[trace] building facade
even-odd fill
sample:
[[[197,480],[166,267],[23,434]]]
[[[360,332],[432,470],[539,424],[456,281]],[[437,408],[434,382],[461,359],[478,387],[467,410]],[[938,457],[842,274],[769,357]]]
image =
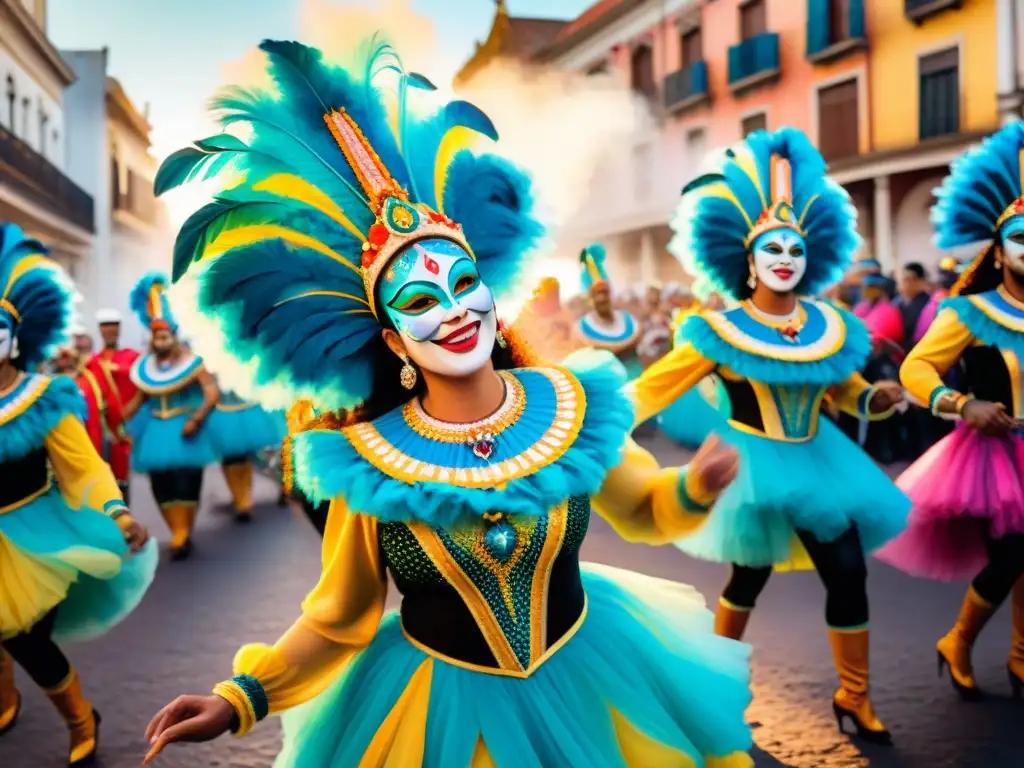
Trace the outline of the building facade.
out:
[[[67,171],[67,142],[65,92],[75,79],[75,72],[45,35],[47,6],[45,0],[0,0],[0,86],[3,90],[0,96],[0,220],[14,222],[49,246],[55,259],[62,263],[77,279],[88,264],[94,237],[94,200],[89,193],[73,181]]]
[[[68,171],[95,199],[95,242],[89,268],[79,281],[84,298],[83,317],[90,326],[97,308],[116,308],[125,318],[123,336],[125,343],[135,346],[143,345],[148,335],[128,309],[128,296],[137,279],[150,270],[168,268],[173,241],[173,233],[163,204],[154,197],[152,186],[158,164],[150,152],[150,127],[146,115],[133,104],[118,81],[108,75],[108,51],[68,51],[63,54],[76,71],[77,79],[65,95],[65,113],[75,126],[67,145]]]

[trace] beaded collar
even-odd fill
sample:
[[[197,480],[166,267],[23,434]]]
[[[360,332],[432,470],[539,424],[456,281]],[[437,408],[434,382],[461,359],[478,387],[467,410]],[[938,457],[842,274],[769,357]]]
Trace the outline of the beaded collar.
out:
[[[192,383],[202,364],[202,359],[195,354],[187,353],[169,366],[161,365],[154,354],[148,354],[141,357],[133,364],[130,375],[132,382],[147,395],[162,395],[180,390]]]

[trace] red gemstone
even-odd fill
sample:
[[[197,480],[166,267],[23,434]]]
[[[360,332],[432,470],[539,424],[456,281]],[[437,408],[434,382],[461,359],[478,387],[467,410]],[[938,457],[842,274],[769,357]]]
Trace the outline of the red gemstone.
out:
[[[438,275],[440,269],[439,264],[425,253],[423,253],[424,265],[428,272],[435,275]]]
[[[429,217],[432,222],[437,223],[443,222],[447,217],[442,214],[435,211],[429,211]]]
[[[367,268],[371,266],[375,260],[378,253],[377,249],[369,249],[364,251],[361,258],[361,263],[364,268]]]
[[[791,339],[797,337],[798,333],[795,329],[791,327],[787,327],[782,330],[783,335]]]
[[[486,460],[490,458],[494,448],[494,443],[489,440],[482,440],[477,442],[473,446],[473,453],[479,458]]]
[[[386,226],[380,223],[376,223],[369,229],[368,238],[369,242],[374,246],[379,247],[384,245],[387,241],[390,234]]]

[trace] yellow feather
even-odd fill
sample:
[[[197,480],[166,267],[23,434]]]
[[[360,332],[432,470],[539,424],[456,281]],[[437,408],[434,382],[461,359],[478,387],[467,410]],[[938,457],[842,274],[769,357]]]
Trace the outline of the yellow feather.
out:
[[[366,242],[366,235],[360,231],[333,200],[318,188],[301,178],[292,174],[278,173],[252,186],[254,191],[265,191],[283,198],[291,199],[309,206],[329,217],[356,237],[362,242]]]
[[[25,257],[18,261],[12,270],[9,280],[4,290],[3,297],[7,298],[12,290],[16,282],[29,271],[39,266],[48,267],[54,266],[54,262],[42,255],[34,254]]]
[[[763,209],[770,207],[768,199],[760,181],[758,171],[752,155],[749,152],[737,151],[735,155],[735,160],[740,169],[750,178],[758,193],[761,199]]]
[[[707,195],[726,199],[734,205],[744,218],[749,229],[753,229],[754,223],[750,218],[742,206],[729,187],[725,182],[715,182],[702,189],[702,192]]]
[[[456,126],[448,130],[440,142],[435,163],[435,196],[438,211],[444,214],[444,204],[443,195],[449,166],[457,153],[465,149],[469,149],[480,134],[463,126]]]
[[[203,249],[201,259],[215,258],[233,249],[252,245],[259,242],[274,239],[281,239],[288,243],[316,251],[344,265],[358,274],[362,275],[362,270],[346,258],[316,239],[287,228],[273,225],[252,225],[224,231]]]

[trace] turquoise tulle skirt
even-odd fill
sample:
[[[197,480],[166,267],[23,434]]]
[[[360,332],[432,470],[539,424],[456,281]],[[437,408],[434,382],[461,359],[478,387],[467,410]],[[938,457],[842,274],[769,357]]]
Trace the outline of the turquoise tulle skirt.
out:
[[[713,620],[700,595],[684,585],[599,566],[586,566],[583,579],[589,607],[579,629],[526,679],[475,671],[428,654],[405,638],[398,615],[387,615],[371,645],[316,699],[283,715],[285,740],[276,768],[356,768],[367,754],[374,765],[400,765],[404,768],[556,768],[680,768],[693,766],[752,767],[748,752],[753,742],[743,714],[749,702],[749,646],[713,635]]]
[[[217,407],[210,416],[208,427],[210,440],[218,457],[222,459],[249,456],[280,445],[287,433],[287,426],[284,414],[277,412],[268,412],[255,405],[247,406],[229,406],[225,408]]]
[[[54,636],[59,640],[85,640],[100,636],[124,618],[137,606],[154,578],[158,560],[157,544],[152,540],[139,554],[131,556],[118,524],[107,516],[89,509],[75,510],[70,508],[56,488],[52,489],[23,506],[0,515],[0,636],[7,637],[26,631],[59,604]]]
[[[805,442],[782,442],[761,437],[726,424],[721,437],[736,447],[740,456],[739,476],[720,496],[703,526],[693,535],[676,543],[677,548],[699,559],[753,566],[793,564],[795,530],[807,531],[823,542],[833,541],[855,524],[866,554],[872,552],[905,530],[911,503],[879,466],[826,418],[819,418],[817,435]]]
[[[713,432],[722,433],[726,427],[729,414],[718,410],[718,402],[728,407],[728,398],[718,392],[718,385],[714,379],[709,376],[657,416],[659,428],[673,441],[688,448],[695,449]]]
[[[147,409],[143,407],[128,424],[128,430],[133,442],[131,464],[133,470],[142,473],[187,468],[201,468],[218,461],[219,457],[213,446],[209,421],[201,427],[195,435],[187,439],[181,434],[190,414],[180,414],[167,418],[157,418]]]

